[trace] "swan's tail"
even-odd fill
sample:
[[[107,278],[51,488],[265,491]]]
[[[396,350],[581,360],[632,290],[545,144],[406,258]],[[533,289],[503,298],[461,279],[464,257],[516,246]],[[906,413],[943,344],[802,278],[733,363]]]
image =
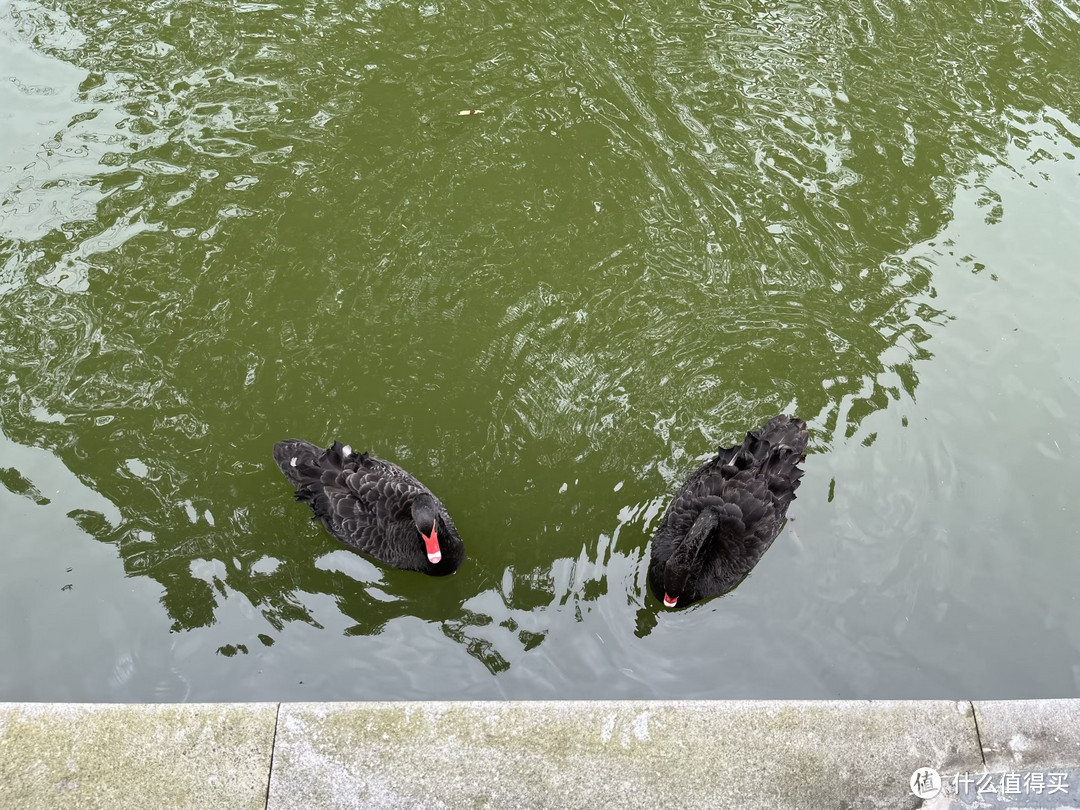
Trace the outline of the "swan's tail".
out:
[[[804,453],[809,437],[803,420],[780,414],[772,419],[757,432],[760,441],[768,448],[767,455],[762,464],[762,473],[771,492],[783,503],[790,503],[795,497],[795,491],[799,486],[803,471],[797,465],[805,459]]]
[[[767,441],[775,450],[788,449],[794,451],[797,455],[801,455],[805,449],[808,442],[808,435],[805,422],[801,419],[790,417],[785,414],[780,414],[768,421],[760,430],[755,432],[760,440]],[[754,435],[752,432],[748,437]]]
[[[296,488],[296,500],[306,503],[314,510],[313,520],[323,519],[329,525],[332,511],[333,491],[340,490],[344,478],[348,473],[345,468],[353,458],[351,448],[336,440],[326,451],[304,440],[288,439],[275,444],[273,453],[275,461],[286,477]],[[355,469],[354,463],[349,470]]]
[[[803,420],[781,414],[773,418],[758,430],[748,432],[742,444],[729,448],[719,448],[715,463],[721,468],[729,471],[725,477],[750,469],[756,469],[774,495],[786,504],[792,500],[804,472],[796,466],[805,459],[803,453],[808,442],[808,433]]]
[[[336,441],[328,448],[324,450],[309,442],[296,439],[288,439],[276,443],[273,452],[275,462],[289,481],[299,488],[321,482],[327,472],[332,475],[341,473],[351,453],[351,448]]]
[[[317,479],[321,477],[321,467],[320,460],[323,450],[306,441],[294,439],[288,439],[275,443],[273,453],[274,459],[281,471],[291,483],[298,487],[312,479]]]
[[[779,453],[785,457],[793,455],[799,461],[808,441],[808,434],[803,420],[781,414],[768,421],[761,429],[748,432],[742,444],[728,448],[718,447],[717,466],[733,465],[739,471],[753,466],[763,466]]]

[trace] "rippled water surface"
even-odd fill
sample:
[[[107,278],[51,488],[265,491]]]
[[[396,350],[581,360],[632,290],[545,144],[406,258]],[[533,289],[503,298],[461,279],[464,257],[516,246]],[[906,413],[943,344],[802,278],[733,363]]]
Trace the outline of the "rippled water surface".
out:
[[[150,700],[567,697],[1023,697],[1080,695],[1077,498],[1080,475],[1080,89],[1080,5],[1074,0],[761,2],[237,2],[0,0],[0,700]],[[813,430],[805,480],[787,527],[752,575],[729,597],[666,613],[644,587],[649,542],[670,493],[706,454],[783,409],[805,417]],[[459,573],[441,581],[383,568],[337,545],[292,498],[269,452],[285,436],[346,441],[407,466],[448,504],[470,554]]]

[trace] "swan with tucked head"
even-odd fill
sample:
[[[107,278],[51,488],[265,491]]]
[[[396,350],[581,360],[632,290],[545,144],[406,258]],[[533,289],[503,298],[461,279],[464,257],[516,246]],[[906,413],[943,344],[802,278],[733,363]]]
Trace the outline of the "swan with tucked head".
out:
[[[803,473],[796,465],[802,461],[809,437],[803,420],[781,414],[768,421],[761,429],[749,432],[741,445],[718,449],[718,453],[690,476],[673,498],[653,539],[648,576],[651,589],[667,608],[679,607],[728,592],[747,576],[780,532]]]

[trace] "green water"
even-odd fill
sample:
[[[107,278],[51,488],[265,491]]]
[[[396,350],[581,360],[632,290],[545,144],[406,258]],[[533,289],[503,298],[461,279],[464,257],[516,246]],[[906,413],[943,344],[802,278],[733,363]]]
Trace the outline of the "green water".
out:
[[[1075,0],[1012,2],[486,2],[240,3],[1,0],[0,7],[0,381],[0,700],[151,700],[565,697],[1024,697],[1080,695],[1080,606],[1077,602],[1080,356],[1074,313],[1080,300],[1080,6]],[[805,417],[813,429],[806,476],[786,529],[751,577],[729,597],[667,613],[644,588],[649,539],[671,492],[705,454],[783,409]],[[296,503],[269,455],[274,440],[295,436],[326,444],[337,438],[405,465],[448,504],[470,555],[459,572],[442,581],[384,569],[338,546]]]

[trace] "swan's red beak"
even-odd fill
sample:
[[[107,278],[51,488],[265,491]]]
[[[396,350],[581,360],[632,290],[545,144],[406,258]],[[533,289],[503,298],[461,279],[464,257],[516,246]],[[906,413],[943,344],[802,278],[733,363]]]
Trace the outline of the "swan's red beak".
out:
[[[442,555],[438,542],[437,525],[434,521],[430,535],[421,534],[425,543],[427,557],[432,564],[436,564],[441,561]]]
[[[671,597],[665,592],[663,600],[665,606],[671,608],[677,606],[678,597]]]

